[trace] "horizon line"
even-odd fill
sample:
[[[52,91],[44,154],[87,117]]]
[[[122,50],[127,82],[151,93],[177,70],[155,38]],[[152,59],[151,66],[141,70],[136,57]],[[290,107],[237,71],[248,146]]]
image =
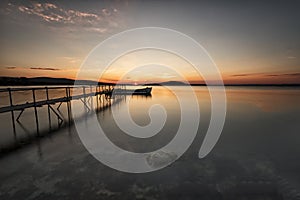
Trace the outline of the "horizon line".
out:
[[[97,81],[91,80],[78,80],[69,78],[65,78],[43,77],[18,77],[0,76],[0,82],[0,86],[28,86],[33,85],[31,86],[38,85],[73,85],[75,81],[90,83],[100,84],[107,85],[116,85],[116,83],[114,82]],[[145,83],[127,82],[120,83],[118,84],[125,85],[147,86],[160,86],[166,85],[183,86],[187,85],[196,86],[207,86],[208,84],[204,83],[191,83],[196,81],[188,81],[188,83],[181,81],[164,81],[160,82],[158,81],[154,81],[152,82]],[[211,86],[223,86],[221,85],[228,86],[300,86],[300,83],[225,83],[223,84],[210,84],[208,85]],[[54,80],[64,79],[65,82],[49,82],[49,79],[53,81]],[[12,79],[11,82],[15,82],[10,84],[9,85],[9,81],[7,82],[8,81],[3,82],[1,79]],[[31,79],[48,79],[48,81],[46,80],[35,81]],[[87,85],[91,85],[93,84],[89,84]],[[22,83],[23,80],[23,85]]]

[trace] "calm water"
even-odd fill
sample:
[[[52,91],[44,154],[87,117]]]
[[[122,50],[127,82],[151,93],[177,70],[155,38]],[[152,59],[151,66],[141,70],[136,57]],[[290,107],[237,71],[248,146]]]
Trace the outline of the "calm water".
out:
[[[210,97],[205,87],[194,87],[201,112],[198,134],[188,151],[174,163],[159,171],[143,174],[128,174],[111,169],[102,164],[90,155],[82,144],[74,127],[64,128],[16,151],[0,158],[1,173],[0,171],[0,199],[152,199],[296,199],[300,197],[300,105],[300,88],[260,87],[227,87],[227,115],[222,135],[211,153],[204,159],[198,159],[198,152],[209,124],[210,114]],[[178,128],[180,120],[180,107],[175,95],[164,87],[153,87],[152,97],[135,96],[130,99],[126,98],[112,107],[97,114],[97,118],[111,141],[123,149],[136,152],[148,152],[158,149],[171,141]],[[122,133],[114,121],[112,111],[116,112],[120,117],[124,116],[126,105],[129,101],[131,118],[140,126],[145,126],[151,121],[147,111],[152,105],[159,104],[163,106],[168,116],[164,127],[159,133],[148,139],[137,139]],[[8,116],[2,115],[0,121],[1,131],[0,144],[4,145],[9,142],[12,134]],[[29,134],[34,134],[34,125],[32,116],[32,111],[28,111],[22,121],[27,127]],[[48,126],[44,108],[39,108],[42,126],[46,131]],[[186,87],[172,87],[178,93],[180,98],[186,98]],[[80,113],[83,107],[81,103],[76,101],[74,108]],[[23,129],[18,124],[18,136],[26,135]],[[62,114],[66,115],[66,109],[62,106]],[[82,123],[89,123],[89,118],[82,120]],[[162,112],[154,109],[154,115]]]

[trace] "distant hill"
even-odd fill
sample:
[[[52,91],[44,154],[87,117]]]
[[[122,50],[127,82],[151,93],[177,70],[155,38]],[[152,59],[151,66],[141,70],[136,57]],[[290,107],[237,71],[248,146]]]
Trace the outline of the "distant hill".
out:
[[[300,84],[295,83],[297,84],[224,84],[224,86],[240,86],[257,87],[291,87],[299,87],[300,85]],[[146,86],[165,86],[163,85],[170,86],[182,86],[189,85],[183,82],[177,81],[167,81],[169,82],[153,83],[143,84]],[[191,86],[206,86],[206,84],[204,83],[190,83]],[[219,85],[214,85],[217,86]]]
[[[186,83],[179,81],[166,81],[168,82],[153,83],[144,84],[142,85],[149,86],[165,86],[163,85],[168,86],[179,86],[183,85],[181,86],[187,85]]]
[[[75,80],[71,79],[63,78],[40,77],[29,78],[23,77],[0,77],[0,85],[3,86],[24,86],[43,85],[74,85]],[[94,81],[84,80],[77,80],[77,83],[84,85],[98,84]],[[103,83],[99,82],[97,83],[100,84],[110,84],[108,83]]]

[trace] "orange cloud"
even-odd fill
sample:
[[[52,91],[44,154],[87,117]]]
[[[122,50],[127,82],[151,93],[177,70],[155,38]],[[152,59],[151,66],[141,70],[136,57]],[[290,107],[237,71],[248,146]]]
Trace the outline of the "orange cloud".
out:
[[[57,68],[42,67],[31,67],[30,69],[36,70],[40,70],[53,71],[57,71],[62,70]]]

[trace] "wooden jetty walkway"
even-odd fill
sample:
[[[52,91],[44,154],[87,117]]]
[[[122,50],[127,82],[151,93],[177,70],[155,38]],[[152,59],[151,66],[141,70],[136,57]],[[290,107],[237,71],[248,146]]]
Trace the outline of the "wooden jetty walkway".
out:
[[[97,105],[95,111],[103,110],[111,106],[111,102],[112,100],[111,95],[113,90],[115,86],[111,85],[84,85],[82,86],[73,86],[51,87],[32,87],[14,88],[10,88],[0,89],[0,93],[8,93],[8,105],[0,107],[0,114],[10,112],[11,114],[12,127],[15,141],[17,141],[16,124],[19,120],[23,112],[27,109],[33,108],[36,128],[36,133],[38,137],[40,135],[39,120],[38,112],[37,108],[45,106],[49,107],[48,108],[48,112],[49,128],[51,131],[51,113],[57,117],[59,126],[64,122],[64,118],[60,115],[59,110],[60,106],[65,102],[67,106],[67,112],[69,125],[72,121],[71,110],[71,100],[80,100],[83,104],[85,108],[86,112],[93,111],[93,97],[97,96],[96,97],[96,101]],[[29,103],[27,99],[23,100],[28,102],[17,103],[15,105],[13,102],[15,92],[27,92],[31,92],[32,99]],[[64,95],[57,97],[50,98],[49,93],[54,90],[58,90],[63,91]],[[46,98],[42,100],[39,98],[37,98],[37,91],[41,93],[42,91]],[[101,99],[107,101],[108,103],[100,105]],[[125,85],[120,85],[119,89],[126,89]],[[59,104],[55,110],[52,105]],[[19,112],[17,118],[15,115],[18,110]],[[114,98],[114,101],[116,102],[119,100]]]
[[[8,112],[12,111],[23,110],[27,108],[36,107],[41,107],[44,105],[53,104],[70,101],[72,100],[76,100],[89,97],[91,96],[106,95],[110,95],[112,92],[112,87],[109,87],[109,89],[101,90],[103,91],[98,90],[95,92],[85,93],[86,86],[83,86],[83,94],[79,95],[71,96],[70,91],[70,89],[75,87],[53,87],[47,88],[49,87],[39,88],[14,88],[0,89],[0,92],[7,92],[9,93],[10,105],[8,106],[0,107],[0,113]],[[32,92],[33,98],[33,102],[28,102],[21,104],[13,105],[12,102],[12,92],[15,91],[25,91],[27,90],[31,90]],[[49,99],[49,95],[48,93],[49,89],[66,89],[66,96],[64,97]],[[45,90],[46,92],[47,98],[48,96],[47,100],[37,101],[36,102],[35,93],[36,90]]]

